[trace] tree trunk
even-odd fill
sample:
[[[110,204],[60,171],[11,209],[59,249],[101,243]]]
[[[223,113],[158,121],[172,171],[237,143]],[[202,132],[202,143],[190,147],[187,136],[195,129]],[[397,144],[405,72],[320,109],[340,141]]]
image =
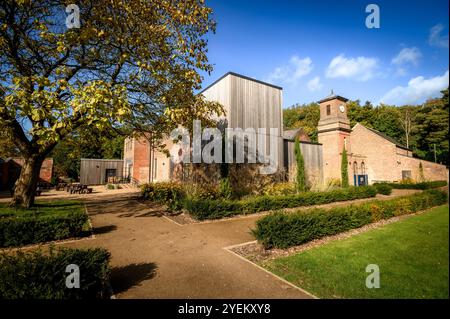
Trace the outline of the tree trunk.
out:
[[[15,184],[14,193],[13,197],[9,205],[15,207],[20,206],[28,209],[34,204],[35,194],[40,172],[41,167],[45,157],[34,156],[28,157],[30,158],[25,158],[21,171],[20,175],[18,179]]]

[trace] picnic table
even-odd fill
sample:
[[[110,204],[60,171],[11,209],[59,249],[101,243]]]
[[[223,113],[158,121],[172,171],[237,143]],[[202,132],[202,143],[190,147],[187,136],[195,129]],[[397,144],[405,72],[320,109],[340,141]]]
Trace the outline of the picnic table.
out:
[[[61,183],[58,183],[55,188],[57,191],[64,190],[66,189],[67,183],[63,183],[65,182]]]
[[[78,183],[74,183],[66,186],[66,191],[69,192],[70,192],[70,194],[78,193],[79,194],[85,194],[92,193],[92,191],[93,189],[88,187],[88,185],[86,185]]]

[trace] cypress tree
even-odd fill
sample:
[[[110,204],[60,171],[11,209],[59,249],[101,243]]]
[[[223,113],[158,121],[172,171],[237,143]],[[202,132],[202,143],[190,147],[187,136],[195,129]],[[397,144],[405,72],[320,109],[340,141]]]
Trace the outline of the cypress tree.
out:
[[[297,192],[302,192],[306,190],[305,174],[305,170],[304,159],[302,153],[301,154],[300,142],[298,138],[296,138],[295,143],[295,152],[297,168],[296,182],[296,186]]]
[[[345,147],[344,145],[342,153],[341,172],[341,177],[342,187],[346,188],[347,187],[349,186],[348,177],[348,165],[347,152]]]

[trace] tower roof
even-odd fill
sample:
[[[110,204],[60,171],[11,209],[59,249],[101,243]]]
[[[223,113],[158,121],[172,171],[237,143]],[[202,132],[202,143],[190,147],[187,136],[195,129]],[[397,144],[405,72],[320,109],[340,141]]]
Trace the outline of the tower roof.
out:
[[[339,95],[334,94],[333,90],[331,90],[331,94],[326,97],[318,101],[318,103],[321,103],[335,99],[342,100],[340,101],[347,102],[348,100],[348,99],[343,97]]]

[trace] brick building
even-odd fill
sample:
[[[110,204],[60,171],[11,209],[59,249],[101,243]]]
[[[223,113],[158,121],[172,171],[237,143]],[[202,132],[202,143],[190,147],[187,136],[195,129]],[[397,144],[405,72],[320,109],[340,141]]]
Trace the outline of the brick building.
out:
[[[16,180],[19,178],[22,165],[24,161],[22,158],[8,158],[6,159],[0,159],[0,190],[7,190],[11,189],[14,185]],[[39,180],[40,183],[46,183],[50,184],[51,182],[53,171],[53,158],[46,158],[43,163],[40,171]]]
[[[150,142],[150,136],[143,136],[139,137],[132,137],[126,138],[124,142],[123,177],[139,183],[165,181],[172,179],[174,172],[174,166],[167,154],[152,146]],[[169,150],[172,144],[170,140],[166,140],[166,148]]]
[[[318,125],[318,142],[322,144],[323,162],[323,172],[325,182],[341,178],[341,159],[343,149],[345,146],[348,156],[349,185],[372,184],[379,181],[398,182],[408,178],[415,181],[428,180],[448,180],[448,169],[443,165],[413,157],[412,150],[394,140],[375,130],[358,123],[352,129],[348,119],[346,105],[347,99],[333,94],[320,101],[320,119]]]
[[[246,129],[264,127],[269,128],[274,127],[279,129],[277,150],[279,163],[279,171],[284,170],[289,180],[293,180],[296,170],[294,150],[294,138],[300,139],[302,153],[304,157],[307,180],[310,186],[327,184],[341,179],[341,159],[343,148],[347,148],[349,185],[363,185],[381,181],[397,182],[404,179],[421,180],[448,180],[448,169],[443,165],[414,158],[411,150],[379,132],[358,123],[351,129],[346,107],[347,98],[332,94],[319,101],[320,109],[320,119],[318,125],[318,143],[312,143],[303,129],[283,130],[282,113],[282,88],[277,86],[234,73],[229,72],[201,92],[207,99],[220,102],[225,107],[226,115],[224,119],[229,127]],[[166,152],[162,152],[152,147],[147,138],[126,138],[124,148],[124,177],[128,177],[140,183],[172,180],[177,177],[177,166],[172,163]],[[165,141],[167,152],[173,146],[172,141]]]

